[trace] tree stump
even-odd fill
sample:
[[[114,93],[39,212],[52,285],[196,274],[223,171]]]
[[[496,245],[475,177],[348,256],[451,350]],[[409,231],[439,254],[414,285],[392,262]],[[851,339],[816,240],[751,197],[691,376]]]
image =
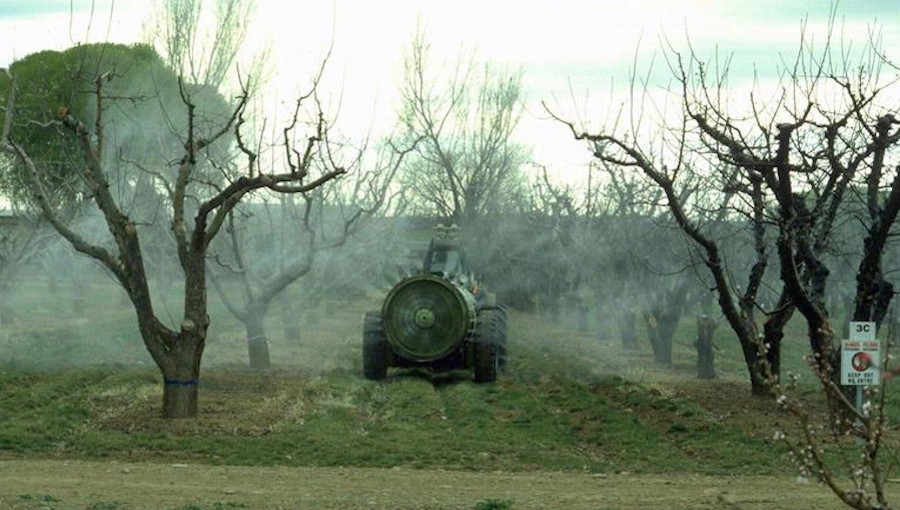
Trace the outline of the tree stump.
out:
[[[714,379],[716,376],[714,366],[714,350],[713,341],[714,333],[718,325],[716,320],[706,314],[697,316],[697,338],[695,344],[698,354],[698,378],[703,379]]]

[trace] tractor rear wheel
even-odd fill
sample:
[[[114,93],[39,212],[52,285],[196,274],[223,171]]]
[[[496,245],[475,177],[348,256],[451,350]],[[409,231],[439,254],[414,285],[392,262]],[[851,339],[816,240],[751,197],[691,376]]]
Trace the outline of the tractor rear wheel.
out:
[[[499,366],[501,370],[505,369],[507,362],[507,312],[505,306],[499,304],[495,311],[498,322],[498,329],[496,341],[498,346]]]
[[[474,338],[474,381],[478,383],[495,382],[500,366],[500,359],[501,347],[500,343],[503,339],[501,334],[504,329],[501,324],[502,318],[496,309],[484,309],[479,312],[477,319]]]
[[[363,373],[366,378],[372,380],[381,380],[386,377],[388,362],[388,352],[389,346],[385,335],[381,313],[375,311],[371,311],[366,313],[364,321],[363,332]]]

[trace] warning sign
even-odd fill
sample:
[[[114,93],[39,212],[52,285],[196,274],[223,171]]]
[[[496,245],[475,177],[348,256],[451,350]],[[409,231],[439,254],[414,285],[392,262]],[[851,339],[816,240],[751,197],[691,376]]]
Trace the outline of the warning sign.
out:
[[[841,385],[867,386],[880,384],[881,375],[880,370],[880,342],[876,340],[843,340],[842,347]]]

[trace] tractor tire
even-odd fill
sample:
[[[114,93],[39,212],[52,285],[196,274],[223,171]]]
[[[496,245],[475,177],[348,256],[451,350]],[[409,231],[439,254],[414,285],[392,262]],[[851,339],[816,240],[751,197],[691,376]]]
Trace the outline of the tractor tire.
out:
[[[505,369],[507,362],[507,312],[505,306],[499,304],[495,311],[498,318],[498,330],[496,339],[499,351],[498,354],[499,358],[498,363],[501,370]]]
[[[373,380],[382,380],[386,377],[388,365],[388,352],[389,346],[384,331],[381,312],[371,311],[366,313],[364,321],[363,332],[363,372],[366,379]]]
[[[500,368],[500,353],[501,349],[499,343],[502,329],[501,325],[502,317],[496,308],[482,309],[478,315],[475,329],[474,342],[473,378],[475,383],[486,383],[495,381]]]
[[[498,350],[498,366],[501,371],[505,370],[507,363],[507,310],[505,305],[499,304],[494,306],[485,306],[482,310],[481,314],[489,310],[494,316],[497,323],[497,330],[495,334],[495,340]]]

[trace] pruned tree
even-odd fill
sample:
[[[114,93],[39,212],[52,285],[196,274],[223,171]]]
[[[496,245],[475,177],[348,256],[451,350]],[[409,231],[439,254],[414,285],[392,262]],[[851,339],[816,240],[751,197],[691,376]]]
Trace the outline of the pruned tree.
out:
[[[529,283],[528,291],[540,311],[554,322],[559,322],[563,315],[566,298],[574,299],[583,282],[576,247],[582,215],[581,206],[573,196],[571,189],[550,182],[548,169],[542,166],[540,176],[530,183],[529,190],[523,193],[517,215],[521,218],[511,220],[519,224],[522,231],[518,233],[518,239],[506,242],[500,253],[512,252],[518,259],[515,264],[501,268],[504,273],[518,275],[513,280]]]
[[[114,185],[127,163],[118,157],[115,142],[107,129],[106,120],[112,107],[122,108],[131,99],[108,95],[107,86],[122,77],[113,70],[97,73],[96,68],[83,70],[90,78],[94,114],[91,122],[80,118],[77,111],[67,111],[51,122],[64,136],[77,142],[79,160],[71,167],[85,190],[85,196],[104,218],[109,234],[109,243],[94,243],[69,225],[54,202],[48,186],[46,166],[18,141],[11,127],[15,122],[26,124],[34,119],[16,117],[16,92],[30,85],[16,83],[13,69],[0,148],[24,170],[27,186],[43,216],[76,250],[95,259],[105,267],[123,287],[136,311],[138,327],[144,344],[163,376],[163,416],[169,418],[197,416],[200,367],[208,326],[206,272],[208,246],[223,227],[231,211],[244,198],[255,191],[265,189],[283,193],[306,193],[343,174],[346,170],[335,164],[318,172],[310,155],[322,147],[329,127],[321,111],[313,118],[310,136],[303,137],[303,146],[294,148],[294,138],[288,138],[283,148],[288,156],[283,169],[264,172],[259,166],[259,156],[245,141],[246,108],[253,92],[245,83],[225,117],[204,117],[196,98],[205,88],[195,89],[188,83],[178,79],[178,89],[184,112],[178,122],[172,116],[171,135],[179,149],[169,155],[170,166],[145,166],[143,170],[152,174],[167,197],[175,249],[184,277],[184,298],[181,319],[171,326],[159,315],[148,283],[140,232],[142,226],[127,214],[130,202],[124,201]],[[239,150],[246,162],[239,176],[223,175],[216,181],[208,178],[217,151]],[[314,97],[315,82],[311,92],[299,100],[304,101]]]
[[[14,282],[25,266],[34,260],[51,241],[51,233],[49,228],[41,221],[41,217],[19,209],[0,211],[0,326],[7,326],[16,323],[16,317],[13,305],[15,298],[15,291]]]
[[[637,321],[646,297],[644,281],[649,275],[646,252],[659,230],[654,225],[661,212],[659,191],[634,175],[598,161],[589,167],[588,181],[589,185],[585,193],[585,210],[586,222],[582,249],[588,252],[585,256],[585,281],[591,286],[598,301],[598,308],[612,316],[623,348],[632,351],[639,348]]]
[[[665,214],[665,209],[658,203],[662,193],[619,169],[602,163],[600,176],[593,175],[595,167],[590,168],[589,187],[580,198],[576,198],[574,190],[551,183],[546,174],[539,188],[553,197],[552,203],[566,204],[568,223],[568,246],[563,246],[564,256],[578,273],[578,286],[589,286],[597,299],[602,299],[607,306],[599,307],[602,313],[615,315],[624,348],[634,350],[638,348],[637,318],[642,319],[646,336],[657,363],[668,366],[673,360],[673,342],[677,328],[685,312],[696,300],[701,281],[695,271],[696,261],[689,244],[685,243],[681,232]],[[699,186],[687,186],[682,196],[700,195]]]
[[[415,145],[401,148],[388,141],[380,149],[374,162],[370,163],[359,153],[356,171],[338,185],[320,188],[302,195],[297,202],[289,196],[279,196],[277,201],[263,201],[238,207],[230,213],[226,230],[228,239],[215,252],[210,274],[214,287],[228,309],[246,328],[250,367],[260,369],[270,368],[270,360],[265,320],[271,305],[289,286],[302,279],[312,270],[314,261],[326,252],[345,246],[374,215],[391,206],[392,193],[390,189],[398,169]],[[319,153],[318,166],[327,165],[327,155]],[[229,281],[238,286],[240,292],[227,292]]]
[[[593,154],[602,164],[637,171],[662,192],[664,202],[678,227],[694,245],[709,271],[719,307],[741,346],[754,394],[769,395],[772,383],[770,370],[773,365],[766,359],[779,353],[779,345],[771,345],[765,349],[756,315],[758,294],[768,261],[768,250],[757,250],[754,266],[746,275],[742,294],[737,291],[733,271],[727,267],[723,258],[723,251],[712,227],[717,216],[704,215],[702,205],[697,202],[692,190],[703,189],[719,192],[719,199],[712,199],[712,203],[719,203],[718,211],[724,210],[739,191],[749,191],[743,209],[749,230],[755,238],[763,239],[768,222],[758,205],[765,203],[764,188],[752,179],[742,180],[738,186],[735,180],[740,176],[729,162],[723,164],[706,158],[706,151],[693,150],[698,146],[698,128],[690,124],[690,113],[686,104],[690,99],[685,97],[675,110],[656,103],[648,82],[641,82],[633,73],[631,82],[633,102],[624,106],[621,113],[613,116],[611,123],[590,132],[568,120],[562,119],[546,106],[548,112],[567,127],[576,139],[586,141]],[[655,111],[660,114],[652,126],[642,123],[646,114]],[[676,78],[689,78],[691,73],[676,73]]]
[[[691,70],[679,65],[686,95],[693,98],[685,102],[685,110],[700,131],[702,144],[720,160],[733,164],[752,179],[762,181],[773,203],[770,212],[779,232],[776,247],[786,296],[806,320],[816,372],[824,379],[832,404],[840,404],[835,377],[838,360],[835,330],[829,319],[826,289],[830,272],[824,255],[835,241],[833,236],[840,212],[859,182],[865,191],[867,213],[859,219],[867,235],[859,251],[855,318],[880,323],[886,315],[894,286],[886,281],[880,264],[900,205],[900,164],[892,170],[886,160],[890,150],[900,142],[900,130],[893,112],[877,102],[884,89],[897,84],[897,78],[881,83],[876,59],[865,66],[833,55],[829,45],[821,53],[804,44],[793,67],[785,73],[788,85],[766,116],[758,109],[754,123],[744,124],[721,104],[709,102],[707,76],[701,71],[692,83]]]
[[[738,136],[733,117],[696,108],[692,113],[705,138],[706,144],[722,158],[730,158],[748,172],[758,172],[773,194],[779,234],[776,246],[787,296],[806,320],[812,354],[809,358],[829,403],[831,432],[839,437],[855,436],[861,439],[863,454],[851,463],[850,488],[843,487],[834,468],[824,461],[822,454],[828,431],[817,431],[803,410],[785,396],[779,397],[798,418],[805,430],[799,438],[787,441],[797,453],[806,456],[799,461],[802,467],[827,485],[847,506],[860,509],[887,508],[886,474],[879,459],[885,432],[884,400],[871,391],[873,402],[858,406],[840,384],[840,339],[830,319],[826,289],[830,273],[825,255],[835,240],[835,223],[856,190],[863,190],[865,212],[856,218],[865,233],[862,244],[856,251],[857,263],[854,319],[882,324],[893,296],[893,284],[887,281],[881,264],[900,205],[900,164],[890,162],[900,141],[896,107],[878,100],[887,90],[898,85],[898,78],[880,80],[879,60],[865,56],[862,63],[837,58],[828,48],[818,53],[806,47],[790,77],[793,97],[784,97],[778,121],[760,125],[773,134],[764,154],[745,143],[745,135]]]
[[[487,65],[479,72],[474,59],[466,60],[462,55],[455,64],[437,65],[431,61],[430,49],[423,32],[419,32],[411,44],[404,62],[404,74],[401,89],[401,119],[410,135],[422,139],[407,162],[407,171],[400,176],[410,199],[426,205],[431,213],[464,226],[473,226],[477,220],[497,211],[512,188],[521,182],[519,168],[528,158],[525,148],[515,142],[512,137],[521,116],[521,73],[504,72]]]
[[[163,59],[177,74],[189,82],[222,88],[230,76],[234,76],[234,66],[245,41],[256,10],[257,0],[162,0],[157,6],[155,18],[151,19],[145,28],[147,42],[157,48]],[[261,69],[246,69],[246,75],[259,79]],[[257,58],[253,60],[257,67],[262,65],[264,58]]]
[[[896,160],[900,143],[898,107],[889,97],[900,85],[900,77],[882,77],[883,52],[874,38],[860,53],[847,50],[829,35],[824,46],[816,49],[804,30],[795,60],[784,62],[770,88],[760,83],[747,100],[739,103],[730,95],[727,63],[707,62],[694,51],[683,54],[668,46],[666,53],[676,86],[672,92],[679,104],[679,114],[657,134],[667,140],[669,151],[649,151],[641,137],[628,137],[613,128],[590,132],[565,122],[576,138],[588,141],[597,158],[641,171],[665,192],[670,210],[684,231],[700,246],[714,280],[720,308],[743,345],[754,385],[779,398],[799,420],[799,436],[788,439],[806,473],[819,479],[848,506],[859,509],[889,508],[884,490],[887,474],[878,460],[886,430],[883,402],[870,387],[871,403],[858,407],[846,395],[837,378],[839,359],[838,337],[828,311],[829,253],[834,244],[848,241],[835,239],[836,227],[860,190],[865,212],[854,217],[865,233],[855,252],[857,272],[855,318],[879,322],[884,319],[893,288],[881,266],[900,204],[900,165]],[[740,299],[727,277],[718,239],[693,221],[685,204],[677,199],[676,186],[681,172],[698,171],[714,172],[719,167],[727,172],[720,191],[743,197],[759,255],[771,251],[777,256],[782,292],[775,309],[770,309],[763,337],[757,340],[759,326],[747,310],[763,305],[751,292],[766,266],[764,257],[759,256]],[[811,354],[808,359],[829,403],[830,417],[818,428],[802,409],[792,404],[770,358],[782,336],[769,336],[772,330],[780,330],[787,310],[795,309],[805,318]],[[836,467],[822,453],[827,444],[843,444],[847,436],[861,438],[853,462]],[[757,233],[770,225],[774,231],[774,243]],[[845,470],[852,484],[848,489],[839,481]]]

